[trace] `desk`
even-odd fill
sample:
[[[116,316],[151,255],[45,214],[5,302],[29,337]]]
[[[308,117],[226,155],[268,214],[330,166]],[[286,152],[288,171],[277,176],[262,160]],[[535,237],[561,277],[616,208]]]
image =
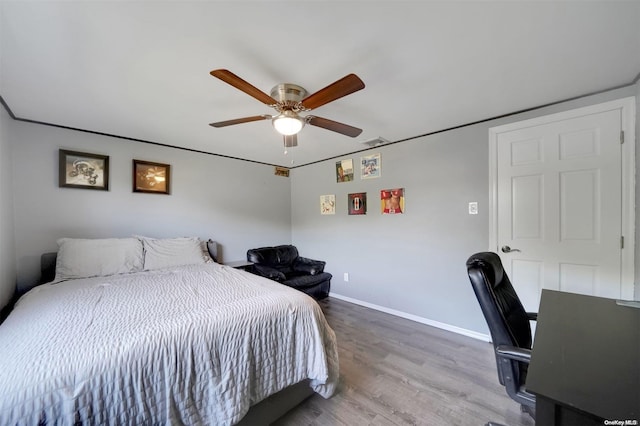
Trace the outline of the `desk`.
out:
[[[536,424],[548,426],[555,425],[640,425],[640,308],[619,305],[615,300],[543,289],[538,317],[535,339],[527,381],[527,389],[536,395]],[[608,422],[614,420],[622,423]]]

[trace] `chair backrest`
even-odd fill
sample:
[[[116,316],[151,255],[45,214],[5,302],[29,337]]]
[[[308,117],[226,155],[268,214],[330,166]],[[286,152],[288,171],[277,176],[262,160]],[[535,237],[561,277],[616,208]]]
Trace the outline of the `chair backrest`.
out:
[[[509,345],[527,349],[531,349],[532,341],[531,328],[528,316],[504,269],[498,254],[491,252],[481,252],[470,256],[466,263],[470,281],[490,330],[494,347],[501,345]],[[526,377],[527,364],[512,362],[510,367],[517,383],[523,383]],[[503,367],[498,362],[498,370],[501,384],[504,384]]]
[[[297,248],[292,245],[280,245],[280,246],[256,248],[247,250],[247,260],[253,263],[267,265],[276,268],[290,268],[292,264],[299,256]]]

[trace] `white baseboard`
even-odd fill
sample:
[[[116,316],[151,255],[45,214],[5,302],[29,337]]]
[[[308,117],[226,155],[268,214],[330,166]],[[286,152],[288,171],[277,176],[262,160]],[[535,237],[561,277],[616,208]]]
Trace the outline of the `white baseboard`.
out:
[[[486,342],[490,342],[490,336],[470,330],[447,324],[400,311],[377,305],[356,299],[331,292],[330,293],[330,297],[332,297],[386,313],[403,318],[434,327],[449,331]]]

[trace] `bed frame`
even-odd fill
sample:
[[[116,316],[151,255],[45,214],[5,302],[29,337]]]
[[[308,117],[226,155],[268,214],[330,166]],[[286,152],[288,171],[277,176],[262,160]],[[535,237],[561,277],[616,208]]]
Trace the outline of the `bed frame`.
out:
[[[310,380],[307,379],[282,390],[279,392],[270,396],[256,405],[253,405],[245,416],[237,425],[240,426],[266,426],[272,423],[279,418],[314,394],[314,392],[309,385]]]
[[[266,426],[278,419],[295,407],[314,394],[313,390],[310,386],[310,380],[306,379],[296,384],[290,386],[270,396],[259,403],[252,406],[245,416],[236,424],[239,426]],[[41,278],[38,284],[43,284],[54,280],[57,255],[55,252],[41,254]]]

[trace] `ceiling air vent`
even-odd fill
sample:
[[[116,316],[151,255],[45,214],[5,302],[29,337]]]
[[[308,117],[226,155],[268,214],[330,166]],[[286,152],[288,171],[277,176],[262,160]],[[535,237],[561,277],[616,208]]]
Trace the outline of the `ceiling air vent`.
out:
[[[381,145],[387,144],[391,141],[385,139],[385,138],[380,137],[360,142],[361,144],[366,145],[370,147],[380,146]]]

